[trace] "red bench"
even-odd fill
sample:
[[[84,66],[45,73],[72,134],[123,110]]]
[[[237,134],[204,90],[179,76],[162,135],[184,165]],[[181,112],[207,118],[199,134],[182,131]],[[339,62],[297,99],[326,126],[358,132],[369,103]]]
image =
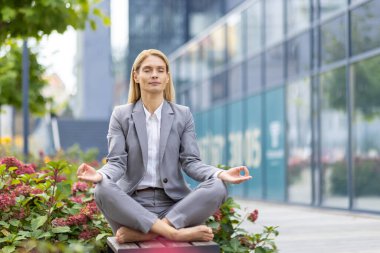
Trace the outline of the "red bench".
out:
[[[130,243],[118,244],[115,237],[107,237],[108,251],[110,253],[220,253],[219,245],[214,242],[176,242],[170,241],[163,239],[158,239],[151,241]]]

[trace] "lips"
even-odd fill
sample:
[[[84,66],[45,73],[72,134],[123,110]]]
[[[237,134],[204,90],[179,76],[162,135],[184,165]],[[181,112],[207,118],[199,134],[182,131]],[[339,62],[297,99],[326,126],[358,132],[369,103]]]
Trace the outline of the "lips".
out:
[[[154,85],[159,85],[161,83],[159,82],[149,82],[149,84]]]

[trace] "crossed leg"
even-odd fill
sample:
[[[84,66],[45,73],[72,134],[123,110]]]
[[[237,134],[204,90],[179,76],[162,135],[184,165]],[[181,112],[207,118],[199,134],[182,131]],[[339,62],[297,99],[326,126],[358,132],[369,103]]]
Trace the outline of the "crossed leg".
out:
[[[104,180],[95,188],[95,199],[99,207],[109,222],[114,232],[119,243],[135,241],[142,241],[151,240],[159,235],[171,240],[178,241],[211,241],[213,237],[212,229],[204,225],[198,225],[205,221],[209,216],[213,214],[222,203],[226,197],[227,193],[226,188],[220,179],[210,179],[200,184],[196,189],[183,199],[175,204],[163,219],[159,219],[124,192],[113,182],[109,180]]]

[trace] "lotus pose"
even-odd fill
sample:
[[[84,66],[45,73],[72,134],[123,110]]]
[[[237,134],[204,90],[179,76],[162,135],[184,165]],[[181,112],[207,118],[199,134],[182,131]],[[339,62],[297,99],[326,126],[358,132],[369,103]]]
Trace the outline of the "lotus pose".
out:
[[[196,141],[193,118],[189,108],[174,103],[174,89],[167,57],[160,51],[153,49],[141,51],[132,66],[128,104],[115,107],[111,117],[107,136],[109,151],[106,164],[98,171],[86,164],[81,164],[77,171],[78,179],[96,183],[95,198],[97,205],[109,223],[119,243],[150,240],[159,235],[171,240],[180,241],[211,241],[213,237],[212,229],[202,224],[220,207],[228,193],[224,182],[235,183],[241,183],[251,178],[248,169],[244,166],[224,170],[202,163]],[[201,182],[194,190],[190,190],[184,179],[182,171],[192,178]]]

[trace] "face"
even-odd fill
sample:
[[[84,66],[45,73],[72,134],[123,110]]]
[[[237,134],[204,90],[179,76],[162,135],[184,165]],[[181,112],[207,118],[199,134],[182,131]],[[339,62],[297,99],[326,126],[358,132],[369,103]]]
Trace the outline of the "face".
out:
[[[169,81],[169,77],[166,66],[165,62],[158,56],[150,55],[141,63],[139,70],[134,72],[134,78],[135,82],[140,84],[140,88],[142,95],[143,93],[158,94],[163,94],[167,84]]]

